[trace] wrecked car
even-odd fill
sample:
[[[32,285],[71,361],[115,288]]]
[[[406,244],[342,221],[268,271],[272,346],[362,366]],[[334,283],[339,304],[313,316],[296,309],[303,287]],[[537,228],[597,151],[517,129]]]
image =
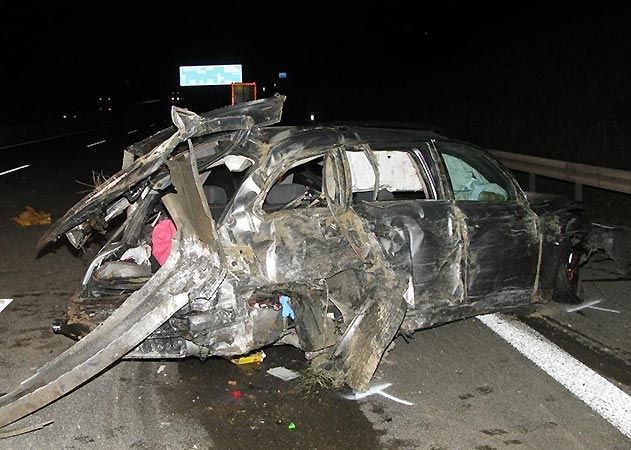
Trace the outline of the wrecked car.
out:
[[[0,400],[0,428],[61,397],[122,358],[174,358],[242,355],[271,344],[291,344],[303,350],[314,366],[357,390],[366,389],[386,348],[397,335],[489,312],[531,311],[534,305],[552,300],[576,301],[580,252],[589,228],[580,208],[564,198],[538,194],[526,195],[511,174],[486,152],[470,144],[446,138],[431,131],[340,126],[278,126],[285,97],[279,96],[230,106],[201,115],[176,107],[172,109],[173,126],[125,149],[123,169],[97,187],[49,228],[40,241],[40,248],[64,235],[78,249],[95,233],[106,233],[107,241],[89,267],[64,319],[55,323],[55,330],[77,339],[77,343]],[[119,226],[108,231],[108,222]]]

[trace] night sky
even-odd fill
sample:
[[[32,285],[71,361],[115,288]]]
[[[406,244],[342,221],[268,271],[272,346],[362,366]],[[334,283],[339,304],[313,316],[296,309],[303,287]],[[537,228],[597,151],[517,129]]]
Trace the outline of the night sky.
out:
[[[545,3],[509,4],[502,8],[478,5],[465,8],[454,2],[417,3],[421,13],[407,10],[408,3],[365,6],[350,12],[339,12],[335,3],[291,3],[278,7],[237,5],[218,9],[209,6],[217,2],[177,2],[165,7],[153,1],[141,7],[132,3],[100,2],[50,6],[1,1],[0,14],[3,57],[0,69],[3,88],[2,113],[54,109],[76,105],[91,105],[99,95],[111,96],[120,104],[165,97],[178,87],[178,65],[242,63],[245,81],[257,81],[260,86],[273,82],[279,71],[287,71],[288,108],[319,111],[327,119],[359,118],[434,123],[466,133],[478,125],[485,130],[518,120],[524,123],[553,110],[557,118],[567,111],[583,114],[576,122],[623,116],[631,109],[631,45],[628,10],[601,5],[577,6],[573,3],[553,8]],[[541,127],[563,126],[563,121],[548,119]],[[188,98],[197,97],[203,88],[189,88]],[[523,139],[531,123],[513,137]]]

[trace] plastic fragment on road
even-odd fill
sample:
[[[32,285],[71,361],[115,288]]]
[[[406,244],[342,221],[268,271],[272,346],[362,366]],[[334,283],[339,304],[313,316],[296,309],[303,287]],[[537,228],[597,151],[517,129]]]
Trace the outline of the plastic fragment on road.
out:
[[[284,367],[275,367],[268,370],[266,372],[273,376],[281,379],[284,381],[288,381],[299,377],[298,373]]]
[[[173,222],[169,219],[164,219],[157,223],[152,232],[152,254],[161,266],[166,262],[170,253],[172,244],[172,239],[176,232],[176,228]]]
[[[52,223],[51,218],[51,214],[41,211],[37,211],[31,206],[27,205],[24,211],[20,213],[17,217],[13,217],[11,220],[24,227],[31,226],[43,225],[47,225]]]
[[[296,427],[295,423],[294,422],[290,422],[288,425],[288,429],[291,430],[295,429]]]
[[[356,392],[351,395],[342,395],[343,398],[350,400],[359,400],[374,395],[380,395],[396,402],[402,404],[409,406],[413,406],[413,403],[399,398],[385,392],[385,389],[393,385],[391,383],[387,383],[379,385],[370,388],[365,392]]]
[[[157,371],[158,374],[162,372],[166,367],[166,365],[160,365]]]
[[[239,357],[235,357],[230,359],[231,362],[237,365],[243,365],[255,363],[261,363],[267,355],[262,351],[248,355]]]
[[[0,299],[0,312],[1,312],[14,300],[11,298],[8,298],[4,299]]]
[[[291,306],[291,298],[285,295],[281,295],[280,297],[281,311],[282,318],[286,318],[288,317],[292,319],[293,321],[295,318],[295,314]]]
[[[242,397],[242,391],[237,389],[235,389],[231,391],[231,395],[234,400],[240,400]]]

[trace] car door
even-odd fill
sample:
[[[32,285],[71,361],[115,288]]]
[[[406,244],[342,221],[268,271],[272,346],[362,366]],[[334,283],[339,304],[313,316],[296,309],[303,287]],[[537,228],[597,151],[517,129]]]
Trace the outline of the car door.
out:
[[[537,217],[528,206],[525,196],[511,175],[486,153],[465,144],[450,142],[435,142],[436,147],[440,155],[448,182],[448,186],[452,189],[456,205],[463,215],[466,227],[466,287],[468,302],[475,302],[486,299],[494,305],[503,304],[509,306],[529,300],[536,282],[540,243]]]
[[[224,225],[225,230],[232,229],[232,239],[237,249],[246,246],[251,248],[255,269],[248,269],[253,275],[255,271],[268,283],[309,282],[316,277],[324,279],[349,268],[362,269],[362,262],[356,253],[362,244],[355,244],[339,224],[339,215],[344,211],[344,199],[338,160],[334,157],[335,151],[325,147],[320,150],[316,149],[303,152],[304,156],[296,161],[270,162],[270,167],[261,167],[246,179],[237,195],[236,204],[251,205],[244,208],[229,211],[228,216],[240,225]],[[255,178],[261,180],[262,185],[254,200],[247,200],[254,193],[251,187]],[[232,253],[230,244],[226,246],[226,253]],[[239,268],[242,264],[236,263],[235,268]]]
[[[453,202],[444,198],[441,185],[435,182],[428,164],[427,147],[381,147],[364,145],[356,148],[349,148],[346,155],[352,180],[353,208],[377,237],[388,261],[394,271],[409,278],[409,286],[406,298],[408,305],[406,320],[415,328],[426,326],[440,321],[441,312],[450,311],[464,303],[463,232],[458,212]]]

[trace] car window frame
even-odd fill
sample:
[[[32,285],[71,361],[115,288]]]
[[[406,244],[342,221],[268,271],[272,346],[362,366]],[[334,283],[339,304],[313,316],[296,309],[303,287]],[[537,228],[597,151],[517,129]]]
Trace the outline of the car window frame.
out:
[[[445,187],[450,193],[451,199],[458,203],[493,204],[500,205],[523,204],[527,204],[526,196],[514,176],[491,155],[483,149],[467,142],[447,140],[442,141],[432,140],[436,154],[437,162],[443,173]],[[453,145],[460,145],[468,151],[474,152],[477,156],[486,161],[492,168],[496,170],[507,183],[510,188],[509,197],[506,201],[498,202],[483,200],[468,200],[456,199],[449,172],[443,157],[443,152],[440,147],[441,142]],[[473,166],[476,171],[477,167]]]
[[[346,181],[350,195],[349,204],[352,204],[352,176],[350,164],[346,155],[346,151],[362,152],[366,150],[373,152],[402,152],[408,154],[416,168],[417,172],[421,178],[421,182],[425,189],[424,191],[426,198],[412,200],[426,201],[437,200],[439,196],[436,182],[432,173],[426,157],[423,152],[421,146],[396,143],[391,146],[381,146],[378,148],[372,148],[369,144],[363,143],[364,149],[359,146],[353,146],[352,149],[347,148],[343,151],[342,159],[348,179]],[[405,201],[407,200],[396,199],[388,201]],[[373,188],[371,192],[375,193]]]
[[[285,214],[291,211],[312,210],[316,210],[321,214],[321,208],[330,209],[329,202],[334,202],[334,206],[343,207],[345,203],[339,195],[340,201],[337,203],[326,194],[326,172],[325,168],[328,155],[336,151],[336,147],[334,147],[309,156],[299,160],[287,167],[282,164],[270,173],[260,191],[254,200],[252,209],[253,213],[261,219],[264,219]],[[322,188],[321,192],[325,195],[326,202],[322,202],[318,205],[308,208],[302,208],[280,209],[273,211],[264,211],[263,204],[270,191],[280,178],[289,171],[301,165],[320,158],[323,158],[322,175]],[[343,192],[341,183],[339,178],[335,178],[336,191]]]

